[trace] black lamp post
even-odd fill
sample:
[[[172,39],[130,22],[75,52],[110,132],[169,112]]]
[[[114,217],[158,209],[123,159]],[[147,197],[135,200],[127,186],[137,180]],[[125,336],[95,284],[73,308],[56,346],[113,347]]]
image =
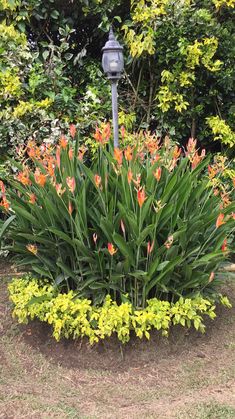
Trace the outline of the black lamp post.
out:
[[[112,91],[112,108],[113,122],[114,142],[114,146],[116,149],[119,145],[118,113],[117,88],[118,81],[121,77],[121,74],[123,70],[124,66],[123,52],[123,48],[115,38],[113,31],[111,26],[109,34],[109,39],[106,43],[102,50],[103,52],[102,63],[103,69],[111,83]]]

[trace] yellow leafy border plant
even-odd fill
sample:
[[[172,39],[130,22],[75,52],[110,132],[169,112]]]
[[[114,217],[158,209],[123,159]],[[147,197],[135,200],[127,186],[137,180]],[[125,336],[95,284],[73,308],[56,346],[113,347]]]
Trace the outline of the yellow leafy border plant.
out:
[[[91,345],[115,333],[122,343],[129,342],[131,330],[139,338],[150,338],[150,330],[155,329],[161,331],[164,336],[168,335],[170,326],[179,324],[188,327],[193,325],[195,329],[204,332],[205,328],[203,321],[203,315],[207,315],[212,319],[216,318],[214,301],[206,299],[199,295],[192,298],[180,298],[177,302],[172,303],[154,298],[150,299],[145,309],[135,310],[130,302],[124,302],[118,306],[108,295],[102,306],[93,306],[90,300],[77,298],[76,293],[72,291],[63,294],[58,292],[52,285],[41,285],[42,281],[28,277],[13,280],[8,287],[11,301],[14,305],[13,316],[17,318],[20,323],[27,323],[29,319],[38,319],[51,325],[53,329],[53,337],[58,341],[62,338],[72,338],[87,337]],[[221,296],[220,302],[230,309],[231,305],[227,297]]]

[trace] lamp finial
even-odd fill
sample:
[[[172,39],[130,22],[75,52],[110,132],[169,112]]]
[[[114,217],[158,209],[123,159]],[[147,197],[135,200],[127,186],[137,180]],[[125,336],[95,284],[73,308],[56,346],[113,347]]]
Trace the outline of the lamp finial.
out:
[[[110,26],[109,37],[110,42],[111,41],[115,40],[115,38],[113,30],[112,25]]]

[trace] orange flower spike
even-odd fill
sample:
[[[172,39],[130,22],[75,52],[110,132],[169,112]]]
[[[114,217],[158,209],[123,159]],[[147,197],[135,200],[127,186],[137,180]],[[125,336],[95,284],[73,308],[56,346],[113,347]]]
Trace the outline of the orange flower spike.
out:
[[[61,159],[60,161],[60,155],[61,151],[60,146],[57,146],[56,153],[56,162],[59,169],[60,169],[60,163]]]
[[[233,178],[232,182],[233,180],[233,186],[235,189],[235,178]]]
[[[29,203],[34,204],[35,204],[36,200],[36,195],[32,193],[32,194],[29,195]]]
[[[27,153],[30,158],[34,158],[36,155],[36,153],[35,148],[29,148],[27,151]]]
[[[109,141],[111,134],[111,127],[109,122],[106,124],[105,125],[103,129],[103,135],[104,139],[106,142]]]
[[[197,142],[197,140],[193,138],[189,138],[188,142],[186,146],[188,153],[194,153],[196,148]]]
[[[0,206],[7,211],[9,210],[10,206],[10,204],[7,200],[5,196],[3,196],[1,203],[0,201]]]
[[[17,180],[21,182],[24,186],[29,185],[31,185],[31,180],[29,178],[29,174],[27,170],[23,172],[19,172],[19,174],[17,176]]]
[[[108,247],[107,245],[108,249],[108,251],[112,257],[117,251],[117,249],[115,249],[112,243],[108,243]]]
[[[93,237],[94,244],[96,245],[97,239],[98,237],[96,233],[94,233],[92,237]]]
[[[54,176],[54,164],[51,162],[48,163],[48,168],[47,168],[49,176],[52,177]]]
[[[129,169],[127,175],[128,183],[130,184],[133,178],[133,174],[131,170],[132,169]]]
[[[127,161],[131,161],[133,157],[133,150],[129,145],[124,151],[125,158]]]
[[[175,146],[173,153],[173,157],[174,159],[178,159],[180,156],[182,149],[177,146]]]
[[[56,184],[55,186],[57,194],[59,195],[57,196],[62,196],[66,189],[64,189],[66,188],[62,189],[62,184]]]
[[[159,182],[161,178],[162,170],[160,166],[159,168],[157,168],[154,174],[154,176],[158,182]]]
[[[101,143],[103,142],[102,135],[99,128],[97,126],[96,128],[96,132],[95,130],[94,138],[97,142]]]
[[[35,255],[37,255],[38,251],[37,245],[30,244],[26,246],[27,250]]]
[[[154,247],[154,240],[151,245],[150,241],[149,243],[148,241],[147,248],[147,253],[149,256],[152,252]]]
[[[75,180],[75,178],[73,177],[67,177],[66,180],[67,185],[71,193],[74,193],[76,185]]]
[[[70,215],[71,215],[73,211],[73,207],[70,201],[69,200],[68,209]]]
[[[124,140],[125,135],[125,131],[126,133],[125,128],[122,124],[120,131],[121,131],[122,140],[123,138]]]
[[[174,238],[172,234],[171,237],[170,235],[164,244],[164,246],[168,249],[170,249],[171,245],[172,246]]]
[[[147,198],[145,194],[145,190],[143,188],[139,188],[141,189],[138,189],[137,193],[137,197],[138,203],[141,209],[141,207],[142,207],[144,203]]]
[[[94,177],[94,181],[97,188],[98,188],[102,185],[101,184],[102,179],[101,178],[97,173]]]
[[[223,252],[227,251],[227,239],[224,239],[221,249]]]
[[[125,237],[125,226],[123,220],[121,219],[120,223],[121,229]]]
[[[84,145],[80,147],[78,153],[78,157],[77,155],[78,160],[83,161],[84,154],[86,153],[87,149]]]
[[[193,157],[192,164],[192,170],[193,170],[197,167],[201,160],[201,156],[199,156],[197,152],[196,152]]]
[[[74,124],[70,124],[70,129],[69,127],[71,137],[74,139],[76,134],[76,126]]]
[[[74,149],[70,148],[68,154],[70,160],[74,159],[73,158],[73,150]]]
[[[223,223],[224,225],[224,214],[222,213],[220,213],[216,221],[216,228],[219,228]]]
[[[5,186],[3,182],[3,181],[0,180],[0,189],[2,194],[4,195],[5,193]]]
[[[213,273],[212,271],[209,277],[209,283],[211,283],[214,279],[215,275],[214,271]]]
[[[35,182],[42,187],[44,187],[46,182],[47,177],[46,176],[46,175],[41,173],[39,169],[37,168],[34,175]]]
[[[60,145],[62,149],[66,149],[68,142],[65,137],[66,136],[62,136],[60,139]]]
[[[115,148],[114,151],[114,158],[120,166],[121,164],[122,166],[122,161],[123,155],[122,151],[118,148]]]

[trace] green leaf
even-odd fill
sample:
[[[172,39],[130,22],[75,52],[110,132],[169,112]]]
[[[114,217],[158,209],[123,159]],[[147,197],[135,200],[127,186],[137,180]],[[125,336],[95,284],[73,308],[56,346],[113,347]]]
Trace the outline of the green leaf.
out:
[[[65,233],[59,230],[54,227],[49,227],[47,230],[51,232],[60,238],[68,243],[73,247],[75,246],[73,245],[75,245],[73,240]]]
[[[130,243],[127,243],[122,236],[116,233],[113,234],[113,239],[118,248],[123,255],[124,257],[128,258],[133,265],[135,264],[135,263],[132,251],[130,245]]]
[[[1,227],[0,232],[0,239],[1,239],[3,235],[8,228],[15,219],[16,217],[17,216],[13,215],[11,216],[5,221]]]

